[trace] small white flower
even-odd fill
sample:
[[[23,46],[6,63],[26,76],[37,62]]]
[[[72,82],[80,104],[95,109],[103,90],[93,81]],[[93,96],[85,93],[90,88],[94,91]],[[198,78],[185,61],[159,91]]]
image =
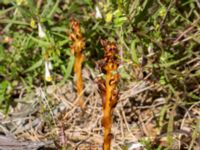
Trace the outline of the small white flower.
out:
[[[98,6],[95,6],[95,10],[96,12],[95,17],[96,19],[101,18],[102,18],[102,15],[100,11]]]
[[[49,70],[53,70],[53,67],[51,62],[48,62],[48,66]]]
[[[50,71],[52,68],[51,69],[49,68],[51,64],[51,68],[52,67],[51,63],[47,61],[45,61],[45,80],[49,82],[52,81],[52,77]]]
[[[42,28],[41,24],[39,22],[38,24],[38,33],[39,37],[44,38],[46,35]]]

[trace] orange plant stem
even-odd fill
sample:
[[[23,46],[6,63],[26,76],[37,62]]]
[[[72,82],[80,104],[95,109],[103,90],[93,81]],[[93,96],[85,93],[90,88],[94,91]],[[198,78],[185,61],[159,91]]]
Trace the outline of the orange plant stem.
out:
[[[111,72],[109,72],[111,71],[107,72],[106,77],[106,94],[105,103],[103,111],[104,115],[103,118],[104,134],[104,144],[103,146],[104,150],[110,150],[111,140],[112,136],[111,135],[111,128],[112,122],[111,111],[112,109],[110,105],[110,101],[111,97],[112,89],[109,83],[111,79]]]
[[[83,50],[85,46],[85,43],[83,35],[82,36],[80,25],[78,21],[72,18],[70,22],[70,25],[72,29],[72,31],[69,35],[69,37],[73,43],[70,48],[71,48],[71,52],[74,54],[75,58],[74,71],[76,78],[76,84],[78,100],[78,104],[83,110],[84,108],[83,91],[83,86],[82,69],[82,64],[84,60],[84,57]]]
[[[78,98],[78,105],[83,108],[84,103],[83,96],[82,97],[83,93],[83,85],[82,70],[82,64],[84,60],[84,55],[82,54],[77,54],[75,57],[74,71],[76,76],[76,83]]]

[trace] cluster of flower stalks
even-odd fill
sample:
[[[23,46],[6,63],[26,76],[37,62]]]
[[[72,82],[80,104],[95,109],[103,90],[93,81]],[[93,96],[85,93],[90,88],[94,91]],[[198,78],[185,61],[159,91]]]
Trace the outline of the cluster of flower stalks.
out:
[[[115,43],[104,40],[101,40],[101,43],[104,49],[104,57],[101,61],[100,59],[101,64],[98,64],[102,67],[100,68],[105,74],[105,80],[102,78],[98,78],[97,81],[99,88],[101,92],[103,108],[103,117],[102,122],[104,129],[104,140],[103,149],[106,150],[110,150],[112,135],[111,131],[112,123],[112,111],[116,104],[117,104],[118,96],[119,91],[118,93],[117,85],[119,78],[119,74],[117,73],[117,69],[119,65],[119,62],[116,56],[117,52],[117,47]],[[76,84],[77,92],[79,99],[78,103],[81,108],[84,109],[83,90],[82,68],[82,64],[84,60],[83,50],[85,46],[85,42],[82,34],[81,31],[79,22],[74,19],[73,18],[70,22],[70,26],[72,30],[72,32],[69,36],[72,42],[71,49],[72,54],[75,56],[74,72],[76,77]]]
[[[101,69],[105,75],[105,79],[101,78],[100,77],[97,81],[99,86],[99,88],[101,91],[102,100],[103,108],[103,115],[102,124],[104,128],[104,140],[103,149],[106,150],[110,150],[112,135],[111,131],[112,123],[112,111],[115,106],[116,106],[118,99],[119,91],[118,93],[117,85],[119,78],[119,74],[117,73],[117,69],[119,65],[119,62],[116,56],[117,52],[117,47],[115,43],[104,40],[101,40],[101,43],[104,48],[104,58],[99,62],[101,62],[100,67],[101,65]]]
[[[71,19],[70,24],[70,28],[71,26],[72,31],[69,36],[69,37],[72,42],[72,44],[70,48],[73,55],[75,56],[74,71],[76,78],[76,85],[78,97],[78,105],[83,109],[84,109],[84,105],[83,94],[83,87],[82,70],[82,64],[84,60],[84,56],[83,51],[85,47],[85,43],[83,35],[82,36],[80,25],[78,21],[74,19]]]

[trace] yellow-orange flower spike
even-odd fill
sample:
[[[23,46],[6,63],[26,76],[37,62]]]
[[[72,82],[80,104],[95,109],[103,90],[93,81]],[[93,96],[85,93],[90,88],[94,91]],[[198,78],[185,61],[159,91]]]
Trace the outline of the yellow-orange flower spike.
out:
[[[82,70],[82,64],[84,60],[84,57],[83,50],[85,47],[85,43],[84,38],[81,32],[80,25],[78,21],[74,19],[71,19],[70,24],[71,29],[72,31],[69,35],[70,40],[72,41],[72,45],[70,47],[72,54],[74,54],[75,58],[74,71],[76,78],[76,85],[78,97],[78,104],[83,110],[84,106],[83,93],[83,87]]]
[[[103,107],[103,115],[102,124],[104,128],[104,140],[103,149],[106,150],[110,150],[111,144],[112,135],[111,131],[112,123],[112,111],[116,104],[117,104],[119,92],[118,93],[117,85],[119,78],[119,74],[117,73],[117,69],[119,65],[119,62],[116,56],[117,51],[117,47],[115,43],[106,41],[107,40],[102,40],[101,43],[104,48],[104,56],[103,60],[101,60],[102,65],[99,66],[103,67],[100,69],[103,70],[105,72],[106,76],[105,81],[103,79],[99,79],[98,81],[99,89],[101,90]]]

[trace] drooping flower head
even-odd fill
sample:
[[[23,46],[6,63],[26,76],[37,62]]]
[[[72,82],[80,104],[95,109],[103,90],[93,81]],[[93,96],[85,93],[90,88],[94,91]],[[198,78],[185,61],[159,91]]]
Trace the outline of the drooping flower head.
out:
[[[101,19],[102,17],[102,15],[98,6],[95,6],[95,18],[97,19]]]
[[[51,82],[52,81],[52,77],[50,71],[51,69],[52,71],[52,66],[51,62],[47,61],[45,61],[45,79],[47,82]]]
[[[38,23],[38,33],[39,37],[44,38],[46,35],[40,23]]]

